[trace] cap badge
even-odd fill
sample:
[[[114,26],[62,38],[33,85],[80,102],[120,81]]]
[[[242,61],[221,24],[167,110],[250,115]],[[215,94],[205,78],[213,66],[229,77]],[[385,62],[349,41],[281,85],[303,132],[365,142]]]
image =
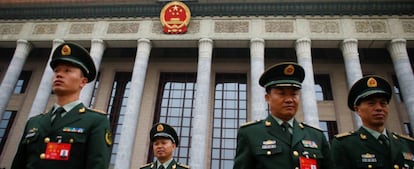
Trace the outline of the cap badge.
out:
[[[284,70],[284,74],[287,75],[293,75],[295,71],[295,69],[293,65],[288,65]]]
[[[71,54],[71,49],[68,45],[64,45],[61,50],[61,54],[64,56],[72,55]]]
[[[164,130],[164,128],[162,124],[159,124],[157,127],[157,132],[160,132]]]
[[[372,78],[372,77],[368,79],[367,84],[368,87],[377,87],[377,80],[376,82],[375,78]]]

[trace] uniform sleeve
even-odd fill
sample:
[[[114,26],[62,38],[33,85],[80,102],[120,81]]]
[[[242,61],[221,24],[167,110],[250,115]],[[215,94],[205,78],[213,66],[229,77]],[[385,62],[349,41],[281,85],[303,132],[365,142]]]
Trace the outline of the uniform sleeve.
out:
[[[237,143],[236,152],[233,169],[251,169],[255,168],[254,166],[255,162],[254,161],[254,157],[248,145],[249,145],[248,137],[247,136],[245,132],[241,129],[238,131],[237,138]]]
[[[24,169],[26,164],[27,164],[27,155],[26,146],[23,144],[22,143],[24,138],[26,134],[27,128],[29,121],[28,121],[24,129],[23,134],[20,141],[18,145],[18,149],[13,160],[12,164],[11,169]]]
[[[109,165],[110,151],[110,146],[106,141],[106,132],[109,131],[109,122],[106,116],[100,115],[99,117],[94,119],[93,123],[93,127],[91,129],[87,145],[87,156],[86,167],[84,168],[91,169],[107,169]]]
[[[324,158],[322,162],[322,167],[320,168],[325,169],[332,169],[333,165],[332,163],[332,159],[331,155],[330,146],[326,138],[323,134],[322,132],[322,151]]]
[[[344,147],[340,141],[339,140],[335,138],[332,142],[331,152],[332,162],[333,169],[348,169],[352,167],[348,164],[350,164],[351,160],[347,158],[347,155],[345,151]]]

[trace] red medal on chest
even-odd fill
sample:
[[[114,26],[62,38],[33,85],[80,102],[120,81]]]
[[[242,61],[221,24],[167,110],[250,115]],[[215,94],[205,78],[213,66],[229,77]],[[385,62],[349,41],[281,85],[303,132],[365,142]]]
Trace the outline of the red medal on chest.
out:
[[[45,154],[45,159],[54,160],[68,160],[69,158],[71,148],[71,144],[66,143],[62,143],[50,142],[48,143],[47,144]]]
[[[317,169],[317,163],[315,159],[303,157],[300,157],[299,159],[300,165],[300,169]]]

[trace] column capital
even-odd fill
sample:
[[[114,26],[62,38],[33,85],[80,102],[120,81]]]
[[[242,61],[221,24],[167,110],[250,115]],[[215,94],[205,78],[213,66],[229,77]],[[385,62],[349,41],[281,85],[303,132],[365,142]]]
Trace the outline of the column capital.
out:
[[[149,39],[145,38],[141,38],[136,41],[139,43],[147,43],[151,44],[151,41]]]
[[[311,39],[307,38],[301,38],[297,40],[296,39],[296,44],[301,43],[311,43]]]
[[[404,59],[408,56],[406,46],[406,40],[404,39],[394,39],[390,41],[387,47],[388,50],[391,55],[391,57],[394,61],[394,59],[400,60],[398,59]]]
[[[252,38],[250,41],[250,43],[263,43],[266,41],[264,39],[260,38]]]
[[[102,39],[100,39],[94,38],[96,39],[92,39],[91,42],[93,44],[97,44],[95,43],[103,45],[105,48],[106,46],[105,40],[104,42]]]
[[[199,43],[213,43],[213,40],[209,38],[201,38],[199,41]]]
[[[387,47],[389,49],[387,50],[392,50],[393,47],[397,45],[402,45],[405,49],[406,45],[406,40],[404,39],[394,39],[390,41]]]
[[[25,45],[27,51],[28,49],[30,51],[31,50],[33,46],[29,41],[22,39],[18,39],[16,42],[17,46],[21,45]]]
[[[354,45],[358,45],[358,40],[356,39],[350,38],[352,39],[344,39],[340,44],[340,48],[343,52],[345,49],[345,45],[349,45],[347,44]]]

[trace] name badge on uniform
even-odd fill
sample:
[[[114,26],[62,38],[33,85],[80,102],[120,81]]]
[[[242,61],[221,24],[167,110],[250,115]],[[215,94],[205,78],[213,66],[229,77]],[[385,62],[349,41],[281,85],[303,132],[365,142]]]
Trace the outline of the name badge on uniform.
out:
[[[276,148],[276,141],[274,140],[266,140],[268,141],[263,141],[262,145],[262,149],[272,149]]]
[[[414,155],[412,153],[408,152],[402,152],[404,159],[407,160],[414,161]]]
[[[377,162],[377,160],[374,154],[365,153],[367,154],[362,154],[361,157],[361,161],[364,162],[368,162],[370,163],[375,162],[373,163]]]
[[[316,159],[304,157],[305,156],[301,156],[300,158],[299,156],[300,168],[301,169],[317,169],[317,163]]]
[[[70,152],[71,148],[71,144],[65,143],[48,142],[47,145],[45,153],[45,158],[43,159],[54,160],[63,160],[65,161],[69,159]]]
[[[303,140],[301,141],[303,145],[303,146],[309,148],[313,148],[317,149],[318,147],[318,146],[314,141],[310,140]]]

